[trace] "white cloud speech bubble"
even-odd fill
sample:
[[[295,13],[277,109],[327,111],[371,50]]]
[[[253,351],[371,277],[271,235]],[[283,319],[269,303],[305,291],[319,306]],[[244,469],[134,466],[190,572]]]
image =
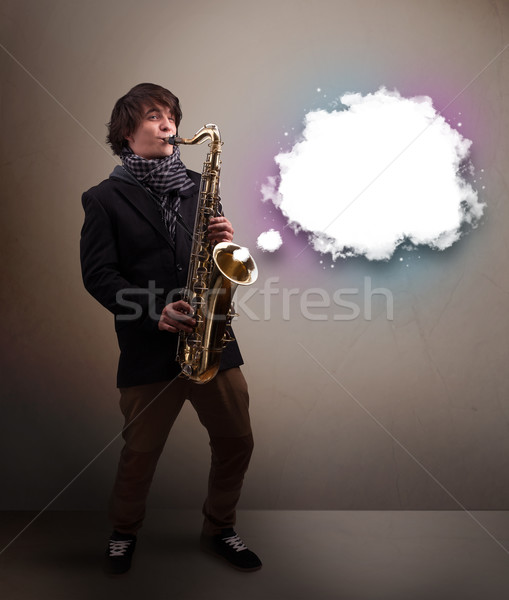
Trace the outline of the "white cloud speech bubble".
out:
[[[341,102],[348,109],[329,112],[323,110],[311,111],[306,115],[302,137],[289,152],[280,153],[274,158],[280,169],[279,177],[270,177],[261,190],[264,201],[271,200],[283,213],[294,230],[308,232],[311,245],[320,253],[330,253],[333,258],[362,255],[371,260],[388,260],[400,244],[426,245],[442,251],[459,239],[463,225],[476,226],[486,205],[479,201],[477,191],[462,177],[472,142],[455,130],[435,110],[429,97],[404,98],[397,92],[380,88],[377,92],[363,96],[357,92],[341,96]]]

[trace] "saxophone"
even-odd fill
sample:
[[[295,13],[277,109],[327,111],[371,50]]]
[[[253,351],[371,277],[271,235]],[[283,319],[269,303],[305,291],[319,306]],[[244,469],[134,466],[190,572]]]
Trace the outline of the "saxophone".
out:
[[[201,178],[198,204],[195,221],[187,284],[182,298],[193,307],[196,326],[191,333],[180,331],[177,358],[181,368],[180,376],[200,384],[206,383],[214,378],[219,368],[222,351],[227,342],[234,340],[227,330],[234,315],[232,299],[238,285],[246,286],[255,282],[258,275],[257,267],[247,248],[228,242],[213,244],[208,239],[208,229],[210,218],[220,214],[219,180],[221,162],[220,157],[222,144],[218,127],[213,124],[208,124],[203,127],[190,139],[171,136],[165,139],[168,143],[189,145],[200,144],[210,138],[209,152],[204,163]]]

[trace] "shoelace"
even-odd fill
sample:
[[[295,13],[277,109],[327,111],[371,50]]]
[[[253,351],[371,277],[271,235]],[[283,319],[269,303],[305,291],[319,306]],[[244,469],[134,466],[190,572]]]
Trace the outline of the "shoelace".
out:
[[[128,549],[130,544],[132,543],[132,540],[119,541],[113,540],[109,540],[109,557],[119,556],[123,556]]]
[[[229,545],[237,552],[238,552],[249,549],[247,547],[242,540],[238,535],[237,535],[226,538],[222,538],[224,542]]]

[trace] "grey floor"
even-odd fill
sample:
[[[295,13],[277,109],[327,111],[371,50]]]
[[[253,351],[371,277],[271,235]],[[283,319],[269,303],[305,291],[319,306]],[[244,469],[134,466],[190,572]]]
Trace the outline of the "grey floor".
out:
[[[239,599],[246,600],[397,600],[401,599],[416,600],[500,600],[509,598],[509,512],[477,512],[323,511],[243,511],[239,513],[238,531],[265,563],[262,571],[244,574],[234,570],[221,560],[202,553],[198,545],[201,516],[195,511],[152,511],[141,533],[132,570],[124,576],[113,577],[102,574],[101,560],[108,528],[104,514],[94,512],[48,512],[43,514],[0,555],[0,597],[4,600],[100,600],[104,599],[191,600]],[[22,512],[0,513],[1,543],[3,548],[29,523],[34,514]]]

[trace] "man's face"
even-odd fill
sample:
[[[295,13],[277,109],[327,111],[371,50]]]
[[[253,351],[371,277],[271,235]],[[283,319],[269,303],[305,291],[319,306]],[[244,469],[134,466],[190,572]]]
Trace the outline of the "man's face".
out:
[[[136,129],[127,139],[129,146],[134,153],[146,159],[162,158],[171,155],[174,147],[162,139],[176,134],[176,125],[172,114],[169,108],[153,103],[144,106],[142,118]]]

